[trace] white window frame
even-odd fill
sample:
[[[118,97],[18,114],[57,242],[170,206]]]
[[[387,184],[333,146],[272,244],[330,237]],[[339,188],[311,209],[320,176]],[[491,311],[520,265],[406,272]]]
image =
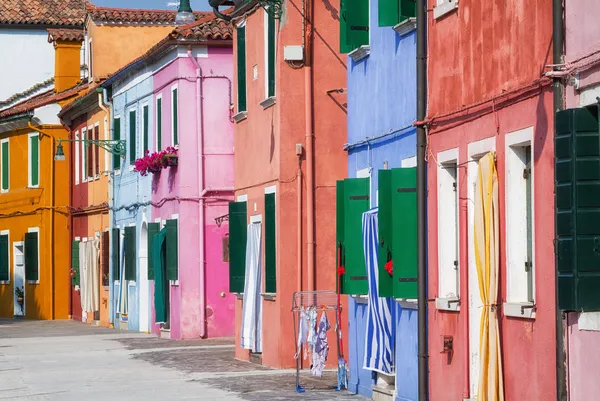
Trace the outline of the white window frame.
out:
[[[8,237],[8,243],[7,245],[8,249],[7,249],[9,261],[8,262],[8,277],[9,279],[5,281],[0,280],[0,285],[6,285],[10,284],[11,280],[10,281],[11,275],[11,270],[12,272],[11,265],[11,259],[10,255],[11,255],[10,251],[11,251],[10,230],[0,230],[0,235],[7,235]]]
[[[458,8],[458,0],[436,0],[436,4],[433,8],[433,13],[434,19],[440,18],[450,13],[454,10]]]
[[[82,156],[81,159],[82,168],[81,175],[81,182],[84,183],[88,181],[87,176],[87,166],[86,164],[87,160],[87,156],[85,144],[85,140],[87,139],[87,129],[85,126],[81,131],[81,142],[77,143],[76,142],[76,146],[80,147]]]
[[[133,146],[135,149],[135,155],[136,159],[139,151],[137,144],[137,141],[139,136],[138,133],[139,133],[137,125],[137,117],[139,113],[138,109],[136,104],[127,110],[126,117],[126,142],[129,146]],[[131,114],[132,110],[135,114],[135,143],[130,143],[130,138],[131,118]],[[129,171],[133,171],[135,167],[135,160],[129,160],[130,154],[130,149],[127,150],[126,159],[129,167]]]
[[[534,150],[534,130],[532,126],[524,129],[505,135],[505,208],[511,212],[505,214],[506,234],[506,273],[505,278],[507,299],[503,306],[505,315],[515,317],[535,320],[536,288],[535,237],[535,175],[533,158]],[[526,182],[523,177],[525,150],[526,146],[531,146],[531,172],[530,176],[531,184],[532,256],[532,289],[533,301],[527,300],[527,275],[524,264],[527,257],[527,219],[526,196]]]
[[[89,83],[93,82],[93,71],[92,58],[93,60],[92,51],[93,50],[92,43],[92,38],[88,38],[87,49],[87,54],[86,61],[87,59],[88,81]]]
[[[96,156],[95,147],[92,151],[94,164],[93,162],[94,178],[96,180],[98,180],[100,176],[100,166],[101,168],[100,159],[100,151],[101,149],[98,150],[98,171],[95,171],[95,165],[96,167],[95,160]],[[97,123],[94,123],[93,134],[94,135],[92,139],[95,140],[95,130],[97,126],[98,128],[98,139],[100,140],[100,126],[99,122],[95,122]],[[99,145],[95,144],[92,146],[96,147]]]
[[[171,146],[172,146],[178,149],[179,147],[179,143],[175,144],[175,121],[177,120],[178,137],[178,141],[181,139],[179,134],[180,130],[180,126],[179,122],[178,117],[180,110],[180,104],[178,101],[179,95],[178,84],[173,84],[170,89],[171,97]],[[175,105],[174,98],[175,100],[174,94],[175,89],[177,92],[177,115],[174,115],[174,103]]]
[[[76,141],[79,140],[79,130],[76,130],[74,134],[74,138],[75,140],[74,144],[75,152],[75,167],[74,176],[75,174],[74,180],[76,185],[80,183],[80,146],[79,142]]]
[[[104,162],[105,164],[104,175],[107,175],[110,170],[110,153],[106,150],[103,149],[104,155]],[[110,140],[109,135],[110,135],[108,123],[108,117],[104,117],[103,122],[103,139],[106,140]]]
[[[38,239],[37,243],[38,249],[37,248],[38,264],[38,280],[25,280],[30,284],[40,284],[41,278],[41,272],[40,251],[40,246],[41,240],[40,231],[40,227],[30,227],[32,228],[28,228],[28,233],[37,233],[37,237]],[[23,252],[24,252],[23,256],[25,259],[26,252],[25,245],[25,241],[23,241],[24,247]],[[25,265],[25,272],[27,268]]]
[[[438,273],[438,296],[435,301],[436,309],[450,311],[460,311],[460,286],[461,282],[460,245],[460,218],[459,191],[460,187],[459,180],[459,148],[454,148],[437,153],[437,204],[438,208],[437,225]],[[455,210],[449,202],[448,197],[444,191],[452,191],[451,196],[456,200]],[[455,272],[448,272],[452,257],[459,264],[454,267]],[[454,286],[454,296],[447,296],[450,288]],[[448,235],[448,225],[454,232],[453,236]],[[448,169],[455,169],[454,178]],[[453,181],[455,188],[451,187]],[[458,214],[458,219],[454,219]]]
[[[39,188],[41,179],[40,173],[41,169],[40,167],[41,155],[41,145],[39,139],[39,132],[28,133],[28,161],[27,159],[28,167],[28,188]],[[38,161],[37,165],[38,169],[38,183],[35,185],[32,184],[32,172],[33,174],[32,167],[32,145],[31,147],[33,137],[38,137]]]
[[[274,99],[275,95],[269,96],[269,67],[268,52],[269,48],[268,27],[268,23],[269,15],[265,9],[263,12],[264,16],[263,21],[264,19],[264,58],[265,66],[264,70],[265,82],[265,101],[273,96]],[[274,44],[276,50],[277,48],[277,35],[275,31],[274,39],[275,43]],[[274,74],[275,81],[276,83],[276,77]],[[276,71],[273,72],[275,75]],[[276,32],[276,25],[275,30]]]
[[[148,108],[148,149],[151,153],[152,149],[150,126],[151,126],[150,121],[151,116],[150,114],[149,101],[146,101],[141,104],[141,128],[140,132],[141,140],[141,149],[139,149],[141,156],[138,158],[145,157],[144,148],[144,131],[145,127],[144,114],[144,108]]]
[[[7,143],[8,145],[8,164],[7,162],[8,168],[8,187],[7,189],[3,189],[1,180],[2,178],[0,174],[0,193],[8,193],[10,190],[10,146],[11,148],[9,138],[5,138],[1,140],[0,141],[0,159],[1,157],[1,148],[2,144]],[[0,171],[1,169],[1,163],[0,165]],[[3,173],[1,172],[0,172],[1,175]]]
[[[114,167],[112,157],[109,156],[109,159],[110,167],[109,171],[113,171],[114,175],[116,176],[120,175],[121,169],[123,168],[123,164],[125,163],[127,159],[122,159],[124,158],[120,156],[119,156],[121,160],[120,159],[119,167],[118,169],[114,169]],[[123,139],[123,134],[121,120],[121,116],[122,115],[118,114],[114,116],[113,117],[113,121],[109,124],[113,124],[113,131],[111,132],[114,132],[114,124],[117,120],[119,124],[120,137],[119,140],[122,141],[124,140],[127,144],[128,138]],[[127,158],[128,157],[127,150],[125,153],[125,157]],[[115,138],[111,136],[111,140]]]
[[[158,145],[159,133],[158,115],[159,113],[158,104],[159,98],[161,102],[160,113],[162,118],[162,114],[164,106],[163,101],[162,102],[163,97],[162,93],[160,93],[155,96],[155,111],[154,115],[155,131],[154,146],[155,152],[159,152],[163,149],[159,149]],[[160,127],[161,131],[160,133],[161,141],[162,143],[162,122]]]

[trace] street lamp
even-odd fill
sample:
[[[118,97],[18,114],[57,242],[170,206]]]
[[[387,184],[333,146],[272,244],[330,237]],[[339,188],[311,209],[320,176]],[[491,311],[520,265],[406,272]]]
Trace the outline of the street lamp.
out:
[[[187,24],[192,22],[196,19],[191,9],[190,0],[180,0],[177,14],[176,15],[175,22],[178,24]]]
[[[55,161],[64,161],[65,159],[64,150],[61,142],[80,142],[84,143],[86,147],[93,145],[95,145],[105,150],[114,155],[125,156],[126,152],[126,140],[97,140],[79,139],[75,140],[67,139],[58,139],[58,142],[56,152],[54,158]]]

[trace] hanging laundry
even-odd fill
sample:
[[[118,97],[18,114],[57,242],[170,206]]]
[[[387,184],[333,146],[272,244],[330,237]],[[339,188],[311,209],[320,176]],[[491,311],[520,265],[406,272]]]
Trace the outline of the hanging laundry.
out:
[[[312,356],[312,375],[315,376],[321,377],[326,364],[329,348],[327,336],[327,332],[331,327],[325,311],[324,311],[320,319],[318,329],[317,328],[316,340]]]
[[[317,312],[316,307],[311,307],[308,312],[308,335],[307,342],[311,349],[314,348],[315,343],[316,339],[316,330]]]
[[[255,353],[262,353],[262,310],[261,285],[262,280],[261,257],[261,243],[262,225],[259,223],[250,223],[247,229],[246,260],[246,267],[244,293],[242,313],[241,347],[250,350]]]
[[[306,310],[303,307],[299,313],[300,317],[298,331],[297,351],[294,357],[295,359],[299,359],[302,346],[306,344],[308,335],[308,326],[307,319],[308,319]],[[305,354],[305,360],[306,358],[306,352]]]

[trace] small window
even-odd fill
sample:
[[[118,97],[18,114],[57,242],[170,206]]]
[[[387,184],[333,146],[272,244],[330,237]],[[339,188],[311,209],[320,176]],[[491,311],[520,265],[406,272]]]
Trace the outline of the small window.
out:
[[[176,146],[179,144],[178,135],[178,90],[177,86],[173,86],[171,90],[172,98],[171,100],[172,104],[172,146]]]
[[[237,113],[247,111],[246,90],[246,29],[245,24],[242,24],[237,27],[237,89]]]
[[[156,149],[154,149],[158,152],[162,150],[162,96],[158,96],[156,100]]]
[[[40,172],[39,167],[39,136],[38,132],[33,134],[29,134],[29,152],[28,157],[29,161],[28,165],[29,167],[28,171],[29,179],[28,186],[31,188],[35,188],[39,186],[39,176]]]
[[[1,140],[1,150],[2,172],[2,178],[1,190],[3,193],[9,191],[10,179],[10,163],[9,144],[9,140],[10,139],[6,138]]]
[[[121,128],[120,117],[115,117],[113,121],[113,140],[121,140]],[[115,171],[120,169],[121,161],[121,155],[117,154],[113,155],[113,170],[116,170]]]
[[[136,146],[137,142],[136,137],[136,111],[132,109],[129,113],[129,144],[128,142],[129,150],[129,159],[131,165],[135,164],[136,156]]]
[[[143,115],[142,125],[143,135],[143,152],[141,157],[145,157],[149,150],[149,107],[147,104],[142,107]]]
[[[266,98],[275,97],[275,66],[276,44],[275,18],[265,11],[264,13],[265,25],[265,92]]]
[[[459,262],[459,215],[457,167],[457,160],[451,160],[440,164],[437,169],[438,191],[438,274],[439,290],[438,297],[445,300],[459,298],[459,279],[460,275]],[[444,304],[437,303],[438,308],[445,309],[458,306],[458,304],[452,305]]]

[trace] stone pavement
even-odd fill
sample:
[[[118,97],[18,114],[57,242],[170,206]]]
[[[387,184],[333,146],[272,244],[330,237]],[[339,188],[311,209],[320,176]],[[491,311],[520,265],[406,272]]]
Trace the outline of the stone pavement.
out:
[[[310,390],[303,394],[295,393],[295,370],[274,370],[234,359],[232,339],[177,341],[162,340],[153,336],[90,326],[70,321],[44,321],[0,320],[0,400],[20,400],[33,401],[44,400],[77,401],[114,400],[185,400],[248,401],[271,400],[275,401],[366,400],[361,397],[344,392]],[[335,384],[335,372],[327,372],[325,378],[319,379],[304,374],[301,381],[308,387],[324,387]]]

